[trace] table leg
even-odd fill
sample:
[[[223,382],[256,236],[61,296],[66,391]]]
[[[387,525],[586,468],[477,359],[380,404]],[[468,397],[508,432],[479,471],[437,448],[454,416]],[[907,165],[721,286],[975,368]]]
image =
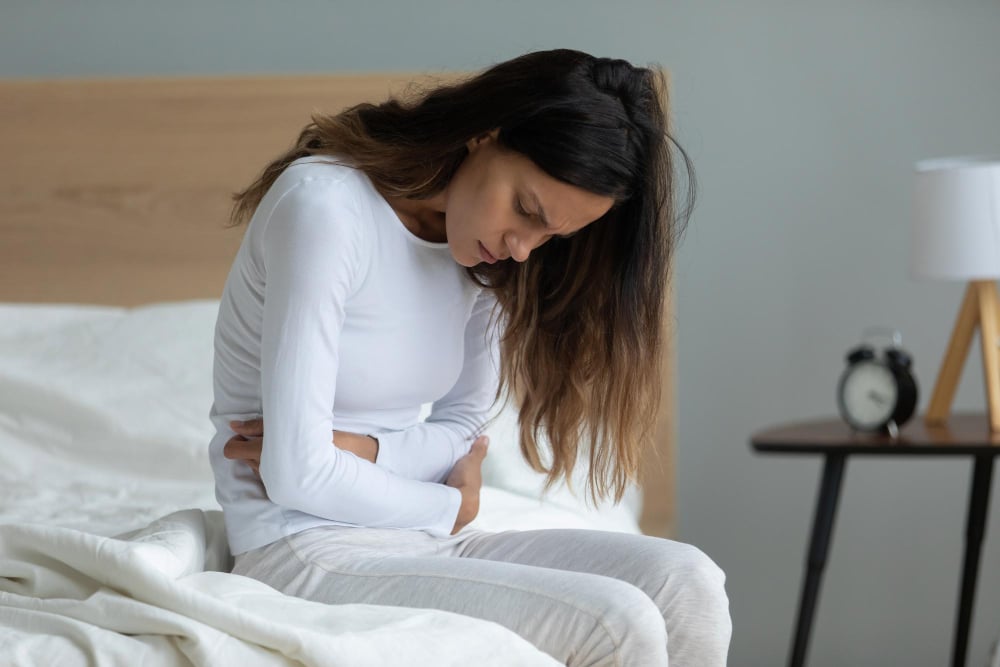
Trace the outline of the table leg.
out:
[[[789,667],[800,667],[804,664],[807,647],[820,586],[822,573],[826,563],[847,454],[826,454],[814,519],[794,638],[789,659]]]
[[[975,456],[971,491],[967,517],[965,551],[952,660],[952,667],[965,667],[966,661],[967,647],[982,544],[987,516],[994,456]]]

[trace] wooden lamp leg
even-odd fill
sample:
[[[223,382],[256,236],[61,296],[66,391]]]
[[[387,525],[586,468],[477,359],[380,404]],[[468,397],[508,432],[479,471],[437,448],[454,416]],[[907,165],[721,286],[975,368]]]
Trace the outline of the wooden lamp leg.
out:
[[[987,398],[989,420],[992,432],[1000,432],[1000,354],[998,354],[998,314],[1000,310],[995,282],[990,281],[977,281],[980,322],[980,334],[983,359],[983,367]]]
[[[943,425],[947,420],[964,364],[968,355],[976,327],[980,328],[984,375],[991,431],[1000,432],[1000,351],[997,346],[1000,339],[1000,301],[995,283],[989,280],[969,282],[924,419],[928,425]]]
[[[967,287],[935,386],[925,416],[925,422],[929,425],[940,425],[946,422],[954,396],[979,318],[978,305],[978,294],[976,283],[970,282]]]

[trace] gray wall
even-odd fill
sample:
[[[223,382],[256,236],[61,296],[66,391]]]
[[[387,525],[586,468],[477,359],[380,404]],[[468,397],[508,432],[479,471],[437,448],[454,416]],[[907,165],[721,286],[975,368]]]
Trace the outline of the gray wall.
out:
[[[219,2],[8,2],[0,6],[0,77],[322,72],[344,70],[478,68],[529,50],[566,46],[643,63],[660,61],[672,71],[677,137],[694,159],[701,188],[699,202],[677,260],[680,539],[699,545],[726,569],[735,627],[730,665],[779,665],[785,661],[820,468],[816,459],[751,455],[749,434],[772,423],[835,414],[834,389],[846,352],[868,324],[895,325],[914,356],[925,407],[964,287],[960,284],[916,282],[906,273],[911,164],[922,157],[1000,151],[1000,4],[983,1],[718,2],[458,2],[235,1]],[[943,665],[950,655],[970,470],[967,461],[850,460],[812,645],[810,665]],[[976,608],[969,665],[984,665],[992,638],[1000,633],[1000,492],[994,492]],[[985,405],[977,351],[966,366],[955,408],[980,409]]]

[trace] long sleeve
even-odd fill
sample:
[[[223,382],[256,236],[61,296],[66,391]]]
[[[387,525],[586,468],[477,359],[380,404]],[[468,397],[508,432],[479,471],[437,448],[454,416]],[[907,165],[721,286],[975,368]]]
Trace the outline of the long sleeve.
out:
[[[499,361],[497,328],[490,323],[491,313],[496,301],[491,291],[483,289],[474,303],[464,336],[464,360],[462,370],[455,384],[447,394],[432,404],[431,412],[425,421],[403,430],[374,433],[380,442],[376,465],[405,478],[431,482],[444,482],[457,460],[468,453],[474,440],[481,432],[494,398],[499,379],[498,368]]]
[[[369,240],[352,191],[335,178],[304,178],[290,186],[271,211],[262,234],[265,281],[261,345],[261,390],[266,429],[259,470],[268,496],[274,504],[331,520],[367,526],[421,529],[436,535],[450,534],[462,500],[457,488],[404,478],[332,445],[331,436],[340,339],[345,315],[345,304],[362,279],[364,259]]]

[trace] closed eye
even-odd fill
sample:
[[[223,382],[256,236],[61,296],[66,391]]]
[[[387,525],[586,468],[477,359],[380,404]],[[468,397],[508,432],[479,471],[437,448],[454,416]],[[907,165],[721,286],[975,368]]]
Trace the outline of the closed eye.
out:
[[[537,217],[536,215],[528,212],[523,206],[520,199],[515,200],[514,208],[517,213],[523,217],[531,219]],[[539,220],[544,226],[544,221],[539,218]],[[546,225],[545,229],[549,229]]]
[[[534,215],[526,211],[521,203],[520,199],[516,199],[514,207],[516,212],[521,215],[529,218],[534,217]],[[568,239],[577,234],[579,230],[569,234],[561,235],[554,235],[558,238],[563,239]],[[546,229],[550,229],[547,226]]]
[[[525,217],[532,217],[523,207],[521,203],[520,199],[516,199],[514,207],[516,212],[521,215]]]

